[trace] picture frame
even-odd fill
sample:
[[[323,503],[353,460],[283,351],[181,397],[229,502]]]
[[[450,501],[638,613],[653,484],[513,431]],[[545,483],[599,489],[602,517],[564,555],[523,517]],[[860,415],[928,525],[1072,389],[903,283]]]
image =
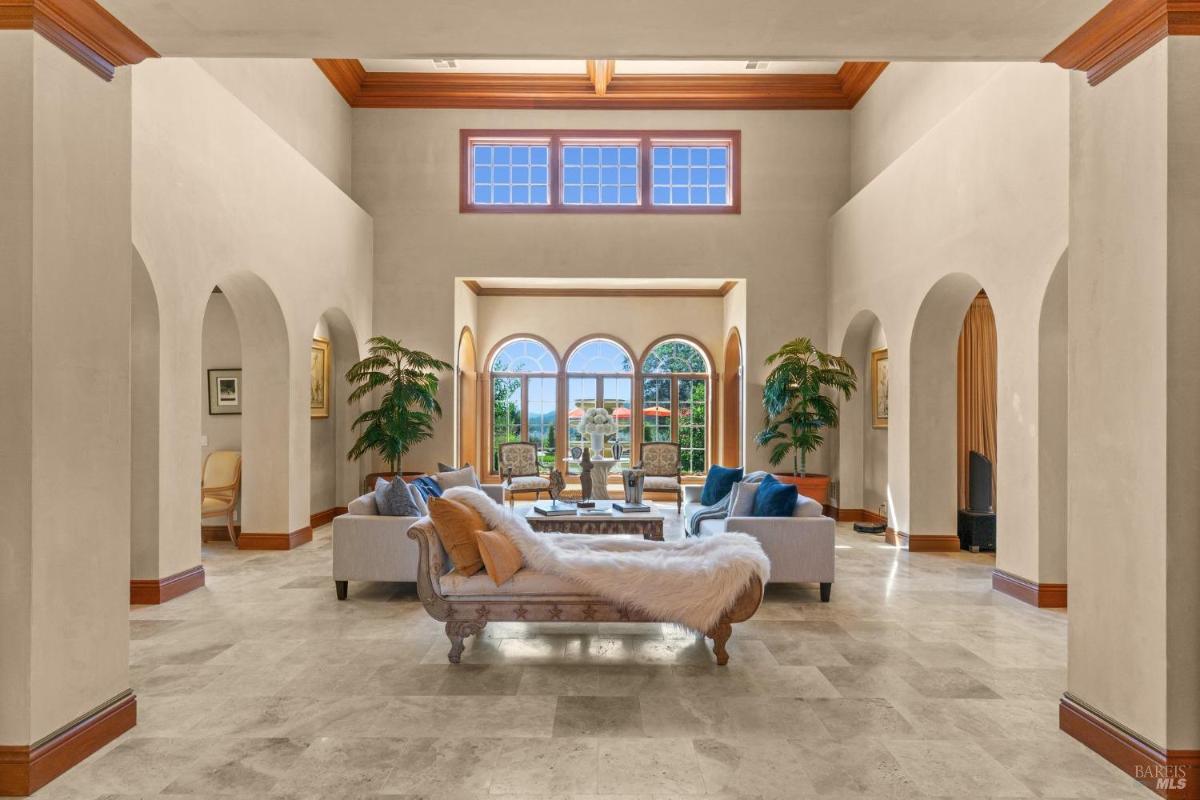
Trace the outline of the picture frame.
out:
[[[872,427],[878,429],[884,429],[888,428],[889,404],[889,387],[888,354],[887,348],[880,348],[871,351],[871,392],[872,414]]]
[[[209,411],[209,415],[240,415],[242,411],[242,370],[238,368],[215,368],[207,370]]]
[[[315,419],[328,418],[330,414],[331,366],[332,353],[330,340],[314,337],[312,343],[310,367],[310,417]]]

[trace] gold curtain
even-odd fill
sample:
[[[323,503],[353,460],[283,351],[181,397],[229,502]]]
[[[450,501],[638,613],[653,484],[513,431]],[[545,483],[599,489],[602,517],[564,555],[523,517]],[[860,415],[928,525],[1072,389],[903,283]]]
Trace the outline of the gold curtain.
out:
[[[993,497],[995,501],[997,391],[996,387],[997,341],[993,311],[986,293],[981,291],[972,302],[965,316],[959,341],[957,367],[958,502],[960,508],[966,508],[969,494],[968,473],[968,457],[971,450],[979,451],[993,463]]]

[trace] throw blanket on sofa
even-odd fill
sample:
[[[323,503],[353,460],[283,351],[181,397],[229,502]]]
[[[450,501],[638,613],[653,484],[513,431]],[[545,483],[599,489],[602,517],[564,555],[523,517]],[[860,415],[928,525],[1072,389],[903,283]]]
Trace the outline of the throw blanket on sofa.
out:
[[[755,575],[765,587],[769,577],[769,561],[757,539],[742,533],[727,533],[702,539],[667,542],[658,542],[622,537],[543,533],[534,532],[523,518],[490,500],[483,492],[468,486],[448,489],[443,496],[474,507],[492,528],[509,536],[521,552],[528,568],[577,582],[588,591],[620,605],[638,609],[654,617],[702,632],[711,630],[724,612],[730,609]]]
[[[685,532],[688,537],[699,537],[701,523],[707,520],[728,518],[729,512],[729,504],[733,493],[732,491],[716,503],[710,506],[704,506],[692,512],[687,521]],[[768,473],[764,471],[756,471],[750,473],[743,478],[742,483],[760,483]]]

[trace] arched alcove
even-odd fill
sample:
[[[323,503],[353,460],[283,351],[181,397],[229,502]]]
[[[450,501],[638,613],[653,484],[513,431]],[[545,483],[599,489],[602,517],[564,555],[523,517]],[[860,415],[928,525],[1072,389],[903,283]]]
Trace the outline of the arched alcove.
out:
[[[359,339],[349,317],[339,308],[330,308],[323,313],[314,327],[312,356],[310,362],[310,514],[315,524],[324,524],[361,492],[360,464],[345,457],[353,442],[352,424],[359,410],[348,405],[347,401],[352,388],[345,379],[346,372],[360,357]]]
[[[478,437],[479,391],[479,378],[477,360],[477,348],[473,332],[470,327],[464,326],[459,337],[456,363],[458,408],[457,421],[458,462],[460,466],[468,463],[478,464],[479,441]]]
[[[735,326],[730,331],[726,341],[721,381],[721,463],[725,466],[740,466],[743,462],[741,445],[743,423],[742,408],[742,386],[743,346],[740,333]]]
[[[1067,518],[1067,447],[1068,273],[1068,258],[1065,252],[1058,262],[1047,284],[1040,312],[1038,336],[1038,483],[1039,581],[1044,576],[1065,577],[1067,568],[1068,533]]]
[[[858,389],[849,400],[842,400],[836,450],[839,518],[849,521],[865,520],[892,523],[888,484],[888,360],[887,341],[883,325],[874,312],[864,309],[853,317],[842,339],[841,355],[847,359],[858,375]]]
[[[160,431],[159,405],[160,401],[160,320],[158,296],[150,274],[138,250],[133,248],[131,275],[131,336],[130,359],[131,383],[131,552],[130,557],[131,577],[134,581],[159,578],[160,482],[159,437]]]
[[[965,273],[953,273],[943,277],[929,289],[918,310],[911,335],[909,358],[909,518],[908,543],[911,549],[958,550],[957,530],[959,451],[958,440],[959,344],[967,311],[983,288],[975,278]]]

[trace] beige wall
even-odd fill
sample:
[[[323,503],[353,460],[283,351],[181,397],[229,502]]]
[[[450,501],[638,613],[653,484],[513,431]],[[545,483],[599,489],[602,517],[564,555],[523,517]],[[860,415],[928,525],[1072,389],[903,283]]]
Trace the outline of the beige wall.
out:
[[[1073,75],[1071,90],[1072,165],[1069,307],[1069,530],[1073,546],[1068,554],[1071,579],[1068,689],[1075,696],[1161,748],[1193,749],[1200,745],[1200,630],[1195,626],[1200,590],[1194,571],[1200,559],[1195,527],[1200,501],[1195,490],[1196,456],[1200,443],[1195,401],[1199,389],[1200,335],[1194,321],[1200,286],[1195,267],[1197,205],[1195,187],[1200,179],[1200,109],[1193,79],[1200,64],[1200,42],[1175,37],[1159,44],[1095,88]]]
[[[5,283],[3,309],[5,371],[15,382],[4,402],[4,498],[12,521],[0,535],[0,627],[0,744],[26,746],[128,690],[128,602],[130,503],[130,360],[130,83],[126,72],[106,84],[46,40],[27,31],[0,31],[0,121],[6,153],[0,204],[5,235],[0,244]],[[63,464],[70,462],[70,476],[64,484]],[[69,501],[59,500],[69,485]],[[82,551],[80,541],[96,544]]]
[[[454,278],[474,276],[555,277],[721,277],[746,279],[746,306],[754,311],[747,333],[748,395],[755,404],[765,373],[761,365],[765,356],[789,338],[807,334],[824,344],[827,277],[826,225],[830,214],[845,200],[848,186],[848,115],[843,112],[774,112],[755,114],[716,112],[571,112],[354,110],[353,195],[375,219],[375,330],[452,361],[456,346]],[[734,216],[460,214],[458,210],[459,128],[595,128],[742,129],[742,214]],[[436,437],[410,456],[416,469],[453,458],[453,420],[441,423]],[[749,467],[764,466],[763,452],[749,449]],[[442,403],[450,408],[453,394],[447,381]]]
[[[855,316],[865,308],[876,314],[887,334],[891,377],[888,477],[897,529],[916,534],[954,533],[954,348],[966,302],[981,285],[993,300],[999,337],[997,478],[999,498],[1024,498],[1024,503],[1006,503],[999,519],[997,567],[1040,582],[1065,582],[1063,564],[1042,563],[1038,525],[1038,324],[1045,287],[1067,244],[1068,95],[1066,73],[1049,65],[1010,64],[1000,68],[965,99],[950,91],[941,118],[836,213],[831,222],[830,341],[840,341]],[[946,330],[917,329],[918,311],[927,300],[925,320]],[[915,358],[925,364],[924,378],[910,381]],[[914,353],[914,337],[935,350]]]
[[[866,338],[865,353],[861,356],[864,368],[860,374],[859,391],[861,395],[862,414],[859,419],[847,420],[847,424],[861,424],[863,428],[863,509],[875,513],[880,513],[880,506],[887,506],[888,474],[888,428],[874,428],[871,375],[871,351],[888,346],[880,321],[875,318]],[[886,510],[882,515],[887,516]]]
[[[204,58],[196,61],[316,168],[345,192],[350,191],[350,171],[351,109],[311,59],[224,59]]]

